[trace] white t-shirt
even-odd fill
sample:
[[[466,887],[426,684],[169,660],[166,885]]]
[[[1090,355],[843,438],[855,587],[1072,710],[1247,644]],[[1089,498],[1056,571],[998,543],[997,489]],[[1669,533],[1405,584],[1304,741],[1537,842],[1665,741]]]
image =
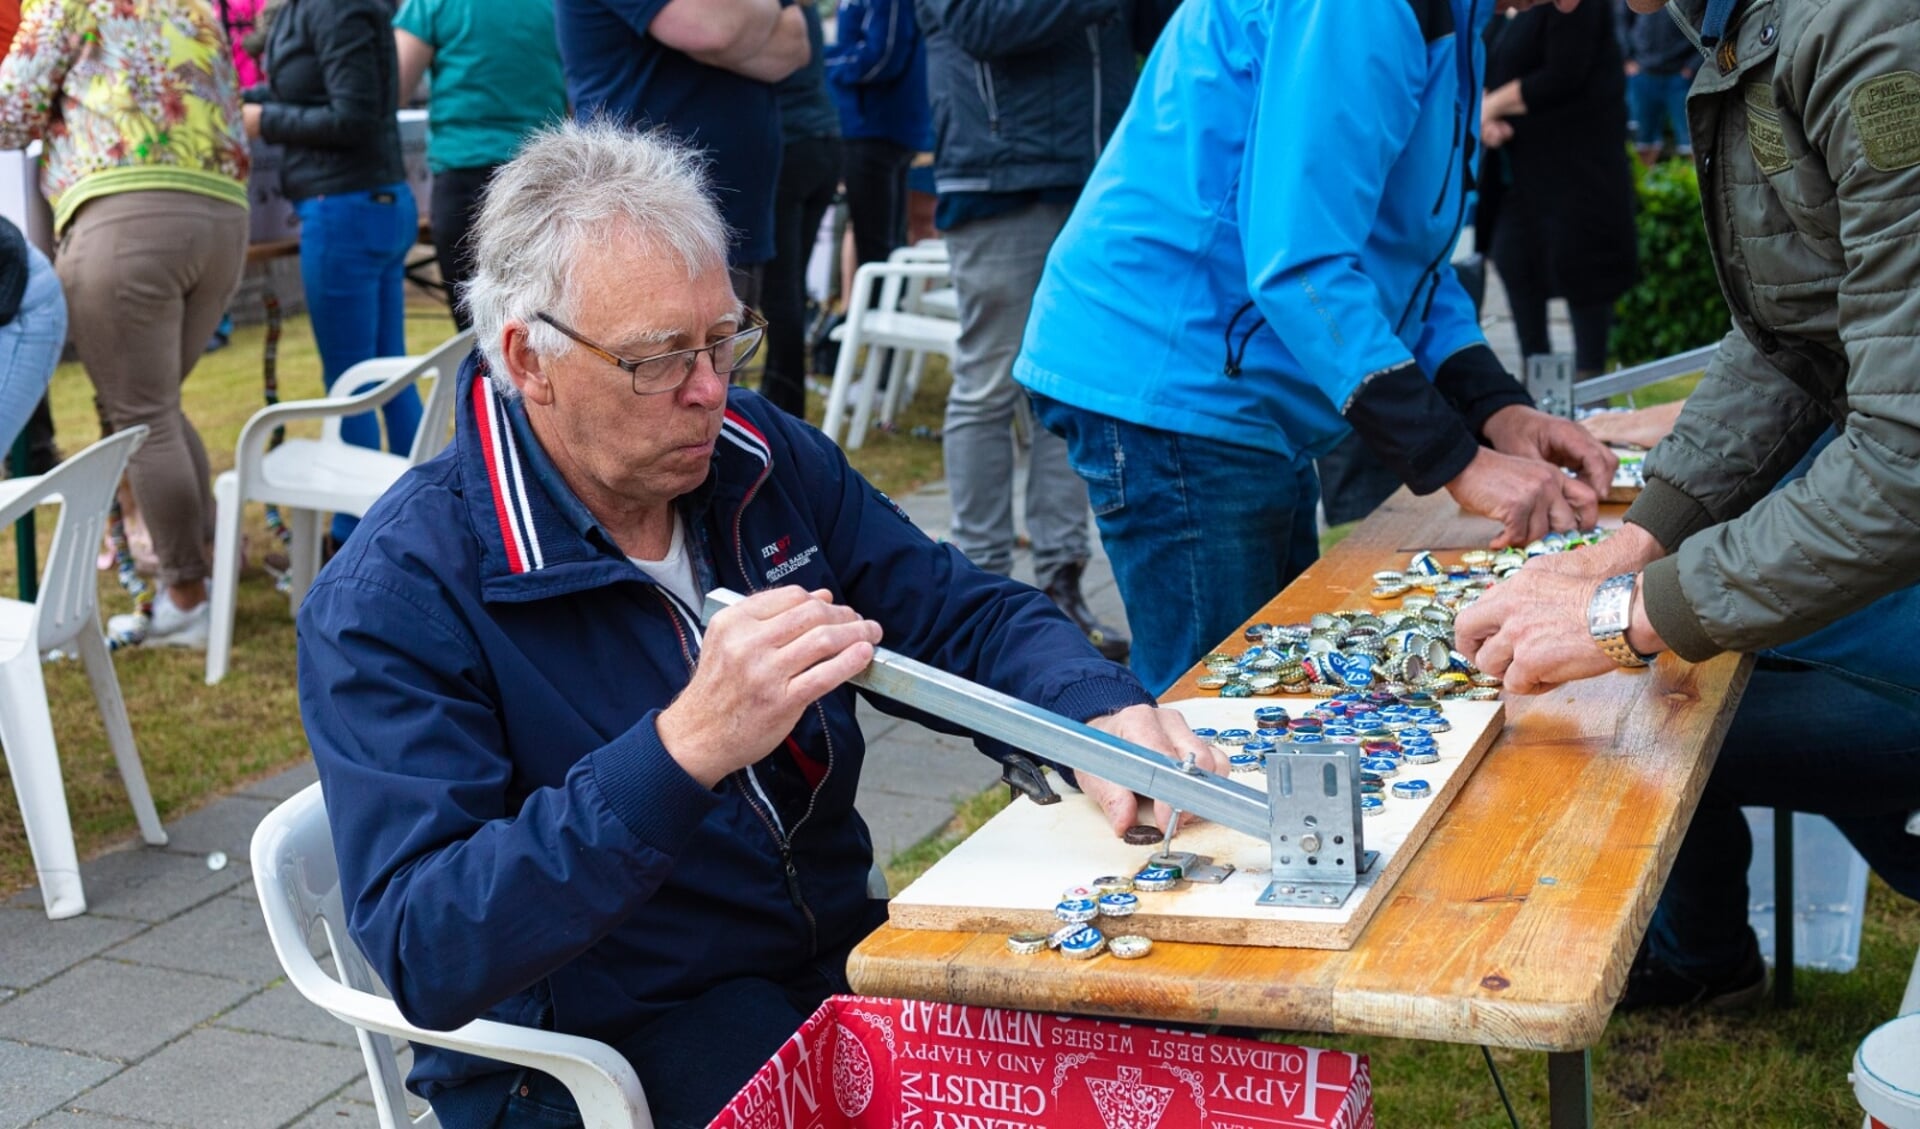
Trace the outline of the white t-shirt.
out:
[[[699,590],[692,562],[687,552],[684,522],[676,509],[671,544],[665,557],[657,561],[628,557],[632,563],[660,586],[676,603],[698,637],[701,629],[704,599]]]

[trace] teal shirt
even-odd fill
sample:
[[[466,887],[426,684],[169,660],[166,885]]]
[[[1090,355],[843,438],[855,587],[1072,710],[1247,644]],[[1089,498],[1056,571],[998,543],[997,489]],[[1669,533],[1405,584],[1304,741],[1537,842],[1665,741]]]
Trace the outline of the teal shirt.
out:
[[[435,49],[430,75],[428,164],[434,171],[491,166],[510,160],[530,131],[567,116],[566,94],[556,37],[551,0],[515,0],[510,4],[481,0],[406,0],[394,24]]]

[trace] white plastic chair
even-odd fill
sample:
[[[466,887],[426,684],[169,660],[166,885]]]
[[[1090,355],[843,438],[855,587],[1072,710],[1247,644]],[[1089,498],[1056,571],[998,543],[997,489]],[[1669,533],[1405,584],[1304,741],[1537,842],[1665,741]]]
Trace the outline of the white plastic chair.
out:
[[[869,263],[858,268],[848,305],[849,317],[836,333],[841,343],[822,428],[828,438],[838,443],[851,401],[851,421],[847,424],[843,446],[850,450],[861,446],[873,414],[881,369],[887,350],[904,350],[917,353],[938,352],[953,360],[960,329],[956,319],[909,311],[902,306],[911,283],[949,278],[949,266],[942,261]],[[889,385],[888,404],[881,418],[890,420],[903,395],[903,386],[913,383],[913,374],[897,374]],[[862,376],[856,388],[853,369],[863,347],[866,353]],[[876,285],[879,289],[879,306],[871,308]]]
[[[256,889],[274,949],[289,981],[305,998],[356,1029],[383,1129],[438,1128],[432,1111],[410,1122],[392,1038],[436,1046],[542,1071],[564,1083],[578,1104],[587,1129],[652,1129],[653,1122],[639,1080],[627,1060],[608,1045],[590,1039],[479,1019],[447,1033],[412,1026],[383,991],[364,957],[348,935],[335,857],[320,784],[311,785],[274,809],[259,823],[250,845]],[[332,958],[337,975],[326,972],[313,953],[315,939]]]
[[[278,504],[291,535],[289,550],[292,606],[297,609],[320,566],[322,516],[331,512],[360,516],[408,469],[437,455],[450,441],[458,367],[473,345],[472,331],[463,331],[424,356],[377,358],[356,364],[336,380],[327,399],[282,403],[257,411],[243,428],[236,446],[235,467],[215,479],[216,522],[206,683],[217,684],[227,673],[231,653],[244,507],[247,502]],[[345,444],[339,436],[340,419],[376,409],[427,376],[434,379],[411,450],[402,455]],[[286,423],[316,419],[324,421],[320,439],[290,439],[269,450],[272,434]]]
[[[144,841],[157,846],[168,842],[152,799],[98,617],[94,557],[113,497],[130,455],[145,438],[149,428],[138,425],[97,442],[43,476],[0,483],[0,530],[10,526],[35,507],[58,499],[62,507],[34,604],[0,597],[0,734],[49,919],[62,919],[86,912],[86,904],[41,666],[42,653],[59,647],[77,651],[84,665]]]

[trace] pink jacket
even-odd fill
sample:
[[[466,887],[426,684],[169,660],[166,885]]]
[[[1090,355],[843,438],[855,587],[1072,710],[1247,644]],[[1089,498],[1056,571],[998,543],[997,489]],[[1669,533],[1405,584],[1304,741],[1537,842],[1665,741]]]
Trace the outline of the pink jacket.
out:
[[[240,86],[243,90],[264,82],[265,75],[257,60],[241,46],[241,40],[253,30],[262,9],[266,7],[268,0],[215,0],[215,8],[225,26]]]

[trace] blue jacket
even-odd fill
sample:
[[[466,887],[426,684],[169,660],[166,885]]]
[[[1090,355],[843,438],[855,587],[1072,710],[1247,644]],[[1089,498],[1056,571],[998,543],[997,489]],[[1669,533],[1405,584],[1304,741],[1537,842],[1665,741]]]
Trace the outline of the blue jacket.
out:
[[[920,152],[932,147],[925,42],[915,17],[913,0],[841,0],[837,15],[837,41],[826,62],[829,89],[838,108],[843,136],[848,139],[880,139]]]
[[[1137,93],[1051,254],[1035,298],[1015,376],[1030,389],[1073,406],[1130,422],[1293,456],[1326,452],[1349,430],[1343,413],[1369,379],[1415,363],[1429,380],[1449,357],[1483,341],[1474,308],[1449,267],[1470,184],[1482,61],[1479,36],[1495,0],[1186,0],[1168,24],[1142,73]]]
[[[655,717],[687,683],[699,648],[694,628],[609,539],[547,461],[517,402],[502,401],[471,359],[463,369],[456,439],[448,452],[408,474],[374,507],[313,586],[298,615],[300,699],[333,830],[351,933],[410,1020],[444,1030],[481,1015],[613,1041],[719,981],[748,974],[784,979],[872,923],[865,890],[873,845],[853,804],[864,752],[850,688],[823,697],[770,756],[707,791],[684,773],[658,740]],[[882,624],[887,647],[1083,720],[1151,699],[1126,669],[1103,660],[1040,591],[974,568],[956,549],[932,541],[846,463],[833,443],[750,392],[734,389],[707,483],[680,503],[703,584],[751,591],[786,583],[824,589]],[[410,1085],[430,1100],[501,1065],[420,1046]]]

